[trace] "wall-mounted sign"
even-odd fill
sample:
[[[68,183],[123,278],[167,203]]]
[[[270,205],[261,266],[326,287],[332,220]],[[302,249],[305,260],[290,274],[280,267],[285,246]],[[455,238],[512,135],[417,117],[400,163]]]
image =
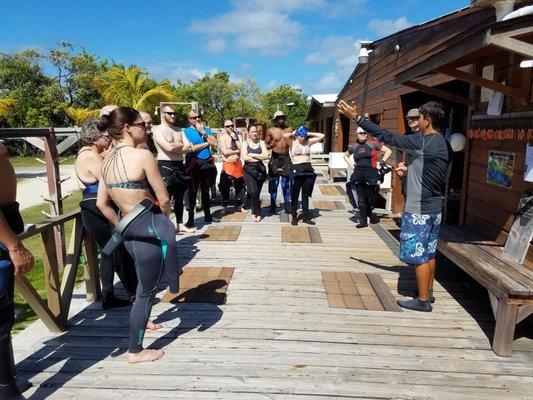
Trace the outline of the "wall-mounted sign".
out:
[[[489,150],[487,173],[487,181],[488,183],[503,187],[510,188],[512,184],[512,179],[514,167],[514,153]]]
[[[533,182],[533,144],[528,144],[526,147],[526,158],[525,173],[524,180],[528,182]]]

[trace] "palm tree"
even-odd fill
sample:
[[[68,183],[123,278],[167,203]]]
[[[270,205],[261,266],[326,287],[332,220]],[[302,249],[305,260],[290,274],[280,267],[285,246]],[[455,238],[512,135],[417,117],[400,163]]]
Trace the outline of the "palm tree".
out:
[[[0,99],[0,117],[6,116],[10,114],[12,110],[17,103],[18,101],[15,99],[6,98],[4,99]]]
[[[100,110],[93,110],[80,108],[68,107],[66,111],[69,116],[74,120],[77,126],[82,126],[87,120],[98,118]]]
[[[95,78],[93,82],[100,93],[106,104],[115,104],[119,106],[126,106],[131,107],[140,111],[152,112],[161,102],[170,101],[175,98],[169,81],[165,80],[159,84],[149,78],[147,74],[138,67],[133,66],[126,68],[122,66],[114,66],[103,74]],[[98,117],[99,110],[93,110],[80,108],[68,107],[67,114],[80,126],[89,119]]]
[[[115,104],[119,106],[128,106],[141,111],[151,112],[158,106],[160,102],[170,101],[175,98],[169,81],[165,80],[159,84],[150,79],[147,74],[138,67],[133,66],[126,68],[122,66],[114,66],[102,75],[95,78],[94,83],[104,100],[108,104]]]

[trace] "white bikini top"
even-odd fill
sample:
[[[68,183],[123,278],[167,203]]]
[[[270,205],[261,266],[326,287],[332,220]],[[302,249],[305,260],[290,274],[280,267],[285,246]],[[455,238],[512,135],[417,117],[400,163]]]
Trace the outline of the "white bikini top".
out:
[[[291,152],[292,156],[301,156],[310,155],[310,148],[309,144],[303,145],[302,145],[296,140],[294,140],[292,145]]]

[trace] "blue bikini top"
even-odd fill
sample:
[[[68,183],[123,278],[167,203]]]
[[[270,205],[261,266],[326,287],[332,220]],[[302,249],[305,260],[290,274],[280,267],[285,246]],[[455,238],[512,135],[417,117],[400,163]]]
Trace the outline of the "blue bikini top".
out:
[[[91,183],[85,182],[85,181],[81,179],[76,170],[75,171],[76,175],[78,179],[85,187],[82,192],[83,196],[92,195],[97,193],[98,189],[99,181],[96,181]],[[76,157],[80,154],[85,151],[90,151],[90,149],[84,149],[79,152],[78,153]]]

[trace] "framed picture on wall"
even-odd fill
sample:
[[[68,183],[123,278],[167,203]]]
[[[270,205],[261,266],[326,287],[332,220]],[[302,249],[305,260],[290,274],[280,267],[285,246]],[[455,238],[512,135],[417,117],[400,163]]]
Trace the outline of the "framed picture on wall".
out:
[[[512,179],[513,175],[515,154],[510,152],[505,152],[490,150],[489,151],[487,170],[487,182],[502,187],[510,188],[512,184]]]

